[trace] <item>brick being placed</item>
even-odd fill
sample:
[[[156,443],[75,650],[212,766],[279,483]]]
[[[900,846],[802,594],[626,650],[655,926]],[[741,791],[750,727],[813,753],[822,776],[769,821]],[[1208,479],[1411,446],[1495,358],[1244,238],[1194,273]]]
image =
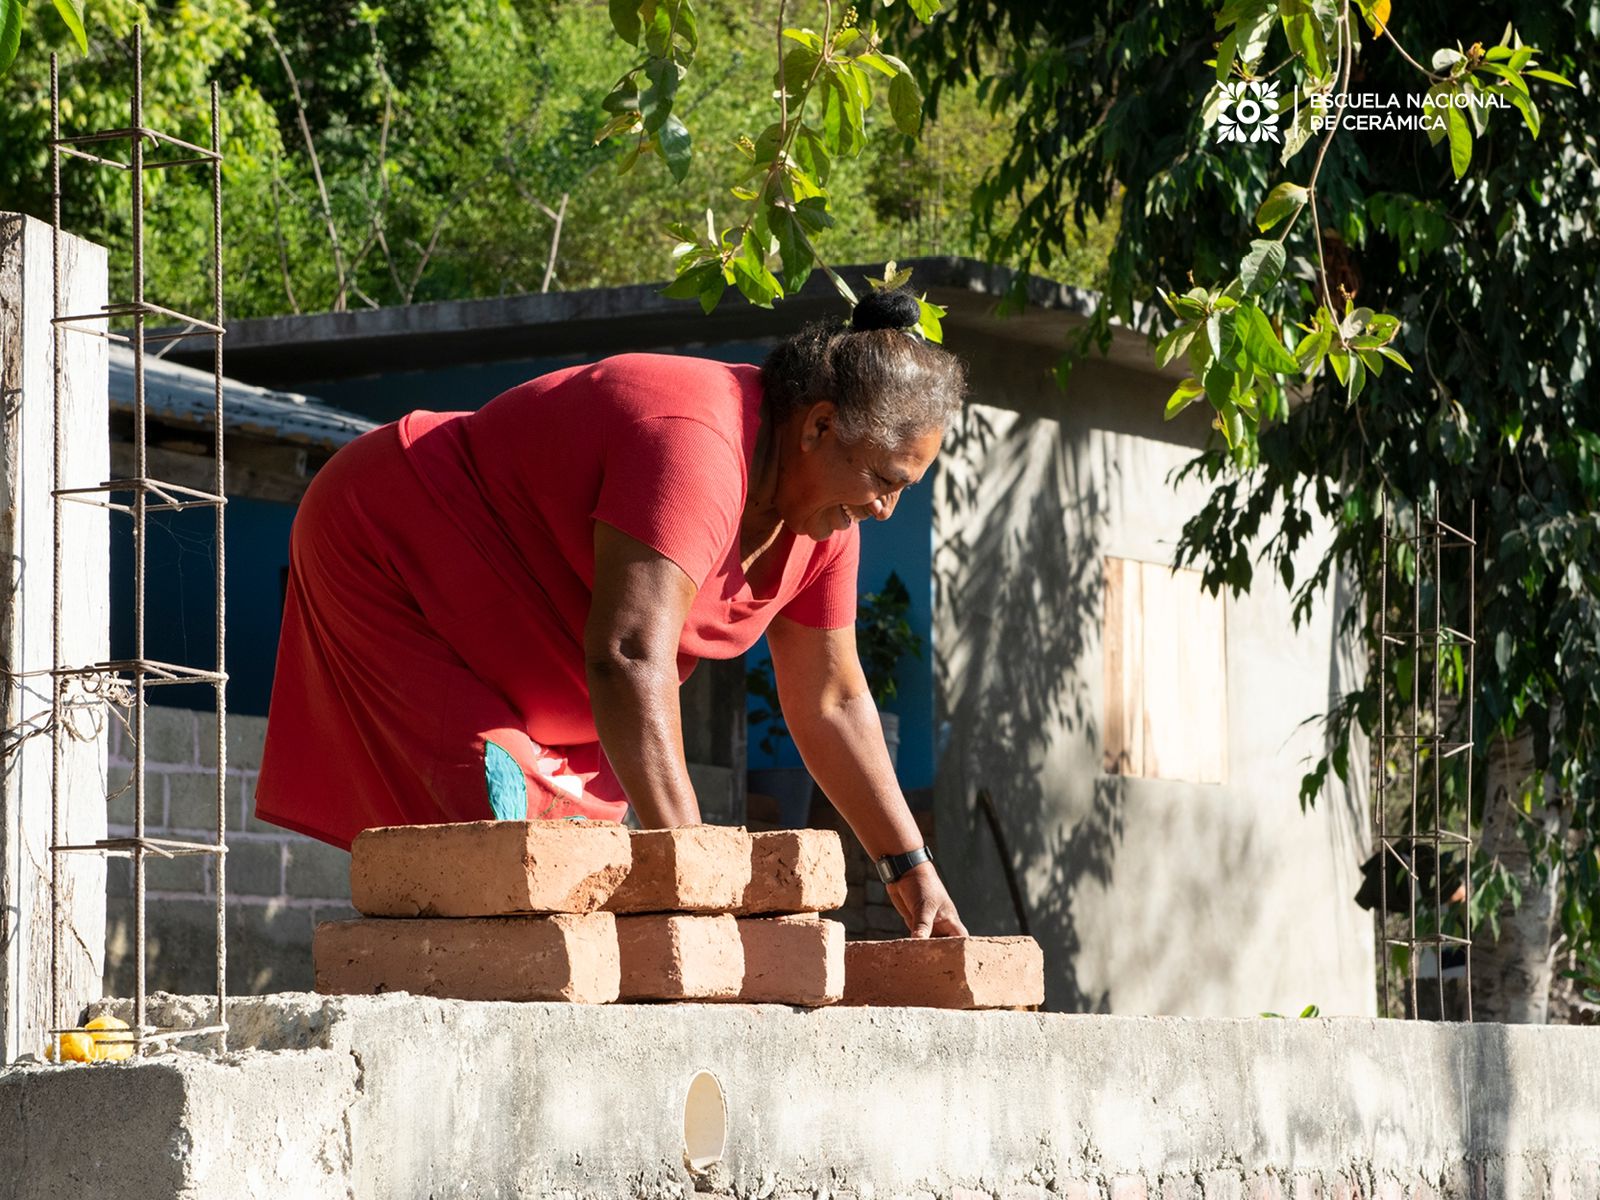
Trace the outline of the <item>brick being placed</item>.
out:
[[[616,932],[621,971],[619,997],[623,1000],[706,1001],[737,999],[744,981],[744,955],[738,920],[730,915],[662,913],[616,916]]]
[[[534,820],[398,826],[364,830],[355,837],[351,851],[351,902],[358,911],[373,917],[476,917],[538,913],[587,913],[599,910],[628,875],[632,860],[628,830],[614,823]]]
[[[738,911],[742,915],[773,913],[813,913],[839,908],[846,902],[847,887],[844,850],[838,833],[832,830],[804,829],[751,833],[751,876]]]
[[[798,915],[739,918],[738,923],[744,962],[743,982],[737,999],[747,1003],[771,1003],[810,1007],[830,1005],[840,1001],[845,989],[845,928],[838,922],[804,914]]]
[[[605,904],[606,910],[621,914],[668,912],[724,913],[737,909],[743,900],[751,875],[751,837],[743,828],[705,825],[669,829],[630,831],[632,868]]]
[[[367,994],[401,992],[452,999],[536,1001],[600,1004],[617,1000],[621,973],[615,919],[608,912],[488,918],[362,919],[322,923],[314,930],[313,953],[316,991],[331,994]]]
[[[1043,953],[1032,937],[950,937],[851,942],[846,946],[844,995],[842,1005],[907,1006],[964,1009],[1024,1008],[1044,1002]]]

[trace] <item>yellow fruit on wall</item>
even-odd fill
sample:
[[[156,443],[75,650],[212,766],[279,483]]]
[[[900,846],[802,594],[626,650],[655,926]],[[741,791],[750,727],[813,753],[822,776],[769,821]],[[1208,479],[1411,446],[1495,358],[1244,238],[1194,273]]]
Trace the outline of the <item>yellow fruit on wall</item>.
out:
[[[127,1032],[130,1028],[126,1021],[107,1015],[101,1015],[86,1023],[85,1029],[92,1031],[95,1059],[103,1061],[122,1061],[132,1057],[135,1047],[132,1034]]]
[[[87,1062],[94,1061],[96,1048],[91,1034],[78,1032],[68,1032],[60,1035],[61,1053],[61,1062]],[[54,1041],[47,1041],[45,1049],[45,1058],[54,1061]]]

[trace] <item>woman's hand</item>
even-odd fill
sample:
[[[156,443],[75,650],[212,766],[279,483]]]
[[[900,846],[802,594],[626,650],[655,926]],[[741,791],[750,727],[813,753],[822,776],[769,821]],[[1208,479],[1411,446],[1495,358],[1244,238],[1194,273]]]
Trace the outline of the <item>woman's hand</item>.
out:
[[[887,886],[889,896],[907,925],[912,937],[917,938],[948,936],[967,937],[968,933],[959,916],[932,863],[928,862],[918,865],[896,882]]]
[[[861,668],[852,627],[819,631],[779,617],[767,629],[783,717],[809,771],[873,859],[917,849],[926,840],[906,802],[889,759],[879,718]],[[966,936],[966,931],[932,863],[922,863],[887,889],[913,936]]]

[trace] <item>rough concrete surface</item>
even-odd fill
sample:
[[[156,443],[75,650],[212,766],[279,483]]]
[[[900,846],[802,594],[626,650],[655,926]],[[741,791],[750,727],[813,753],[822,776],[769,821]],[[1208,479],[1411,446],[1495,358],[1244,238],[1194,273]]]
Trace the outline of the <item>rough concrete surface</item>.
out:
[[[696,1183],[681,1159],[686,1088],[696,1070],[713,1072],[726,1096],[726,1157],[700,1187],[742,1200],[802,1195],[814,1200],[1080,1196],[1218,1197],[1437,1197],[1441,1200],[1593,1200],[1600,1190],[1600,1038],[1593,1030],[1336,1020],[1186,1019],[732,1005],[578,1006],[286,994],[234,1002],[232,1044],[257,1048],[228,1059],[79,1068],[21,1068],[0,1074],[0,1197],[48,1198],[350,1195],[354,1197],[681,1197],[692,1200]],[[204,1021],[207,1000],[154,997],[151,1013],[160,1024]],[[106,1157],[82,1136],[97,1127],[116,1150],[114,1187]]]

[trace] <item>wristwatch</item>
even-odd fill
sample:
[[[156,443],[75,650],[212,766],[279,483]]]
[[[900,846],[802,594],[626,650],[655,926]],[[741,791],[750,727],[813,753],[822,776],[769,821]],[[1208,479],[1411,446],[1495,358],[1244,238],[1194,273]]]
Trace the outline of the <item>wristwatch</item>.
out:
[[[888,855],[877,860],[875,864],[880,880],[887,885],[898,881],[912,869],[924,862],[933,862],[933,855],[930,848],[925,846],[904,853]]]

